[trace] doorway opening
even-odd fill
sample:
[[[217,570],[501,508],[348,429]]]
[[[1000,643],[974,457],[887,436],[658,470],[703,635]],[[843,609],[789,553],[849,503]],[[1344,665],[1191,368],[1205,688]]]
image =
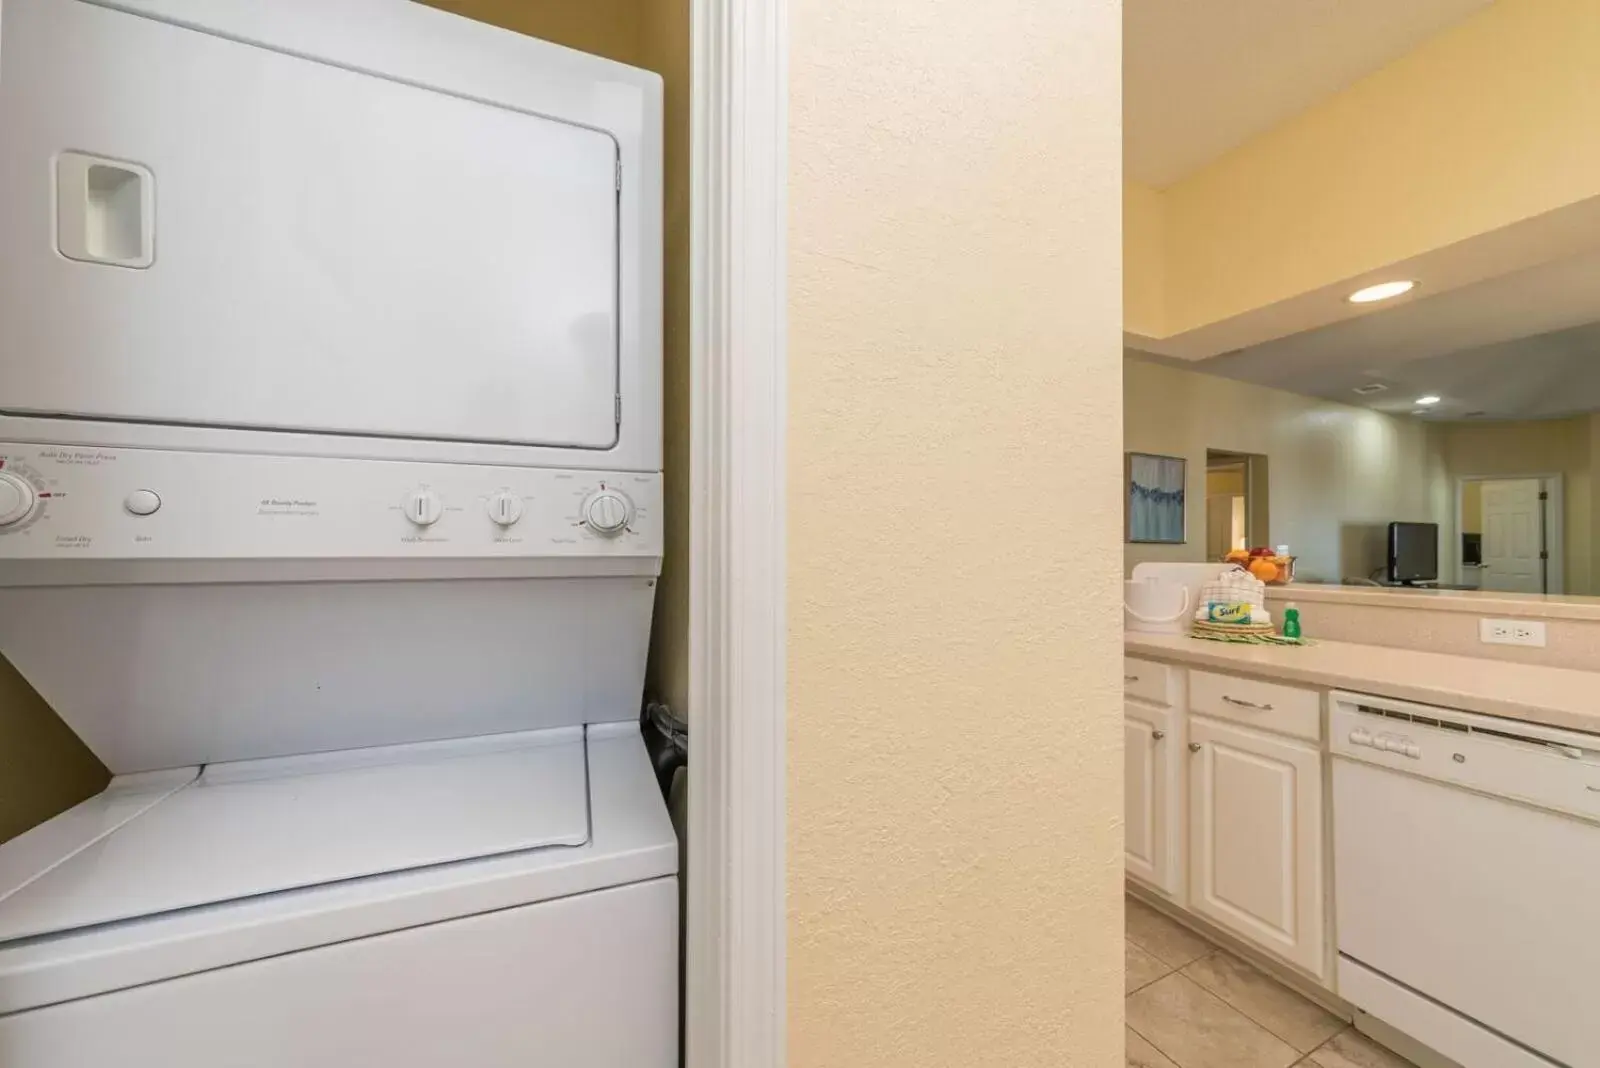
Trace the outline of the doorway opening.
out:
[[[1271,544],[1268,519],[1267,457],[1263,455],[1208,449],[1206,456],[1206,560],[1220,560],[1230,551]]]
[[[1457,527],[1459,534],[1458,583],[1464,587],[1505,592],[1565,593],[1563,530],[1564,506],[1561,475],[1534,475],[1512,476],[1461,476],[1456,489]]]

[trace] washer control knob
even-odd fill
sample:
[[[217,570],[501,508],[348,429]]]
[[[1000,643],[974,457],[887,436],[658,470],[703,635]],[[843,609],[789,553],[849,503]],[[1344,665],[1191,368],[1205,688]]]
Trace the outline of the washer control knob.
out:
[[[424,488],[419,488],[408,495],[404,503],[404,509],[407,519],[417,526],[425,527],[433,524],[441,517],[443,506],[441,499],[434,491]]]
[[[510,527],[521,519],[524,509],[524,503],[521,497],[506,491],[502,491],[489,496],[487,503],[487,510],[489,518],[501,527]]]
[[[633,516],[632,502],[620,490],[602,489],[588,497],[583,506],[583,520],[595,532],[608,537],[614,537],[624,532]]]
[[[124,499],[124,506],[126,511],[133,515],[142,517],[152,515],[161,507],[162,501],[158,494],[148,489],[140,489],[132,492]]]
[[[9,526],[23,521],[33,512],[36,502],[36,498],[33,486],[21,477],[8,472],[0,471],[0,527]]]

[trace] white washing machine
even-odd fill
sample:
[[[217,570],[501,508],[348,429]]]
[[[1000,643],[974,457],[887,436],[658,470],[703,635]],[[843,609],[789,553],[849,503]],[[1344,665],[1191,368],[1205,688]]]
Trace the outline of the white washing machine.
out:
[[[0,580],[0,649],[116,776],[104,793],[0,847],[0,1064],[345,1068],[352,1064],[667,1068],[677,1058],[677,846],[637,726],[662,534],[660,415],[661,85],[656,76],[397,0],[0,0]]]

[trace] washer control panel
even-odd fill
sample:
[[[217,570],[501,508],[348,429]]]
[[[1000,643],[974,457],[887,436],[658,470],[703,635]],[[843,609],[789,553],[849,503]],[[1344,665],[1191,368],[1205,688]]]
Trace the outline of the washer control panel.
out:
[[[662,554],[661,475],[641,473],[32,445],[0,443],[0,559],[230,559],[589,556],[653,557]]]

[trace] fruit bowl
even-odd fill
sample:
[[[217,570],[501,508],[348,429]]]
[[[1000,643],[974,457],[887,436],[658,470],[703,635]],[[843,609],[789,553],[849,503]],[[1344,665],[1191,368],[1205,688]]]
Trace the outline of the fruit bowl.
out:
[[[1236,549],[1225,557],[1223,562],[1236,565],[1250,572],[1254,577],[1268,585],[1281,586],[1293,582],[1296,557],[1289,555],[1280,555],[1272,551],[1255,550],[1248,552]]]

